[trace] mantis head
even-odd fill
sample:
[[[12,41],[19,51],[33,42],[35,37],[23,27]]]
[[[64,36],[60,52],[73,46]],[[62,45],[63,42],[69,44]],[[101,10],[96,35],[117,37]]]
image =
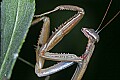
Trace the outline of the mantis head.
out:
[[[97,43],[99,40],[99,34],[98,36],[97,31],[96,33],[94,29],[84,28],[82,28],[81,30],[88,39],[94,39]]]

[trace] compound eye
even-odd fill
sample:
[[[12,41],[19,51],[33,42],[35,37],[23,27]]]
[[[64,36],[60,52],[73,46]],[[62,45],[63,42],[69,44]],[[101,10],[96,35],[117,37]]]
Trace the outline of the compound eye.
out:
[[[96,31],[93,29],[89,29],[90,34],[91,33],[94,33]]]

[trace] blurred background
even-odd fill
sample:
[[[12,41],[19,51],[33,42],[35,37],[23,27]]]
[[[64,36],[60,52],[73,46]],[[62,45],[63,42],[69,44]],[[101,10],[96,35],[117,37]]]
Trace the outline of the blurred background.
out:
[[[84,53],[86,46],[87,42],[87,38],[85,37],[81,31],[81,27],[86,27],[96,29],[100,23],[103,17],[110,0],[36,0],[36,10],[35,14],[41,14],[50,10],[51,10],[60,5],[73,5],[78,6],[84,9],[85,10],[85,14],[83,18],[68,35],[65,36],[62,41],[61,41],[49,52],[58,52],[73,53],[79,56],[80,56]],[[82,79],[83,80],[120,80],[120,40],[119,42],[120,34],[120,15],[119,15],[99,34],[100,36],[100,40],[97,44],[96,42],[96,47],[94,51],[94,53],[90,61],[87,69]],[[25,42],[22,48],[19,56],[22,58],[35,65],[36,61],[35,54],[35,46],[33,46],[37,44],[38,37],[43,23],[42,21],[37,24],[33,26],[30,28]],[[35,73],[33,68],[19,60],[18,59],[13,70],[11,80],[44,80],[45,77],[41,78],[38,78]],[[51,28],[50,26],[51,31],[54,31],[54,28],[59,26],[59,25],[63,23],[75,14],[75,12],[69,11],[58,11],[51,14],[47,15],[46,16],[50,17],[51,23]],[[50,76],[50,80],[70,80],[75,70],[77,64],[74,65],[66,69],[56,73]],[[103,27],[120,9],[120,1],[118,0],[113,0],[109,11],[105,20],[103,24]],[[56,63],[57,62],[51,61],[46,61],[44,67],[48,67]]]

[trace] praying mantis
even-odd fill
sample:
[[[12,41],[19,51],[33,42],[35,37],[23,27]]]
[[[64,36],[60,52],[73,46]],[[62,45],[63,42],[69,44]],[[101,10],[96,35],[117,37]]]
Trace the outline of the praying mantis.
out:
[[[42,38],[43,39],[39,38],[38,43],[38,45],[36,51],[36,61],[37,61],[35,69],[36,67],[35,73],[36,71],[36,73],[39,77],[49,75],[61,70],[70,66],[76,62],[78,63],[78,65],[76,69],[77,73],[76,71],[75,74],[72,78],[72,80],[77,80],[76,78],[80,77],[78,76],[77,76],[79,72],[81,72],[81,68],[82,69],[84,68],[80,67],[88,64],[84,62],[89,62],[90,57],[92,56],[92,52],[93,52],[95,45],[93,44],[99,41],[99,37],[93,29],[89,31],[89,29],[83,28],[82,31],[85,35],[86,36],[87,36],[89,40],[88,41],[88,47],[87,45],[86,50],[84,54],[80,57],[78,57],[74,54],[60,54],[47,52],[50,51],[48,50],[54,47],[58,42],[57,42],[54,44],[50,44],[52,40],[52,39],[49,38],[48,40],[49,29],[50,28],[45,28],[46,27],[45,25],[49,26],[49,18],[47,17],[43,17],[44,15],[49,14],[49,12],[44,14],[43,14],[39,16],[34,16],[37,17],[41,17],[37,19],[38,20],[33,21],[33,25],[34,24],[42,20],[47,21],[47,24],[46,21],[43,25],[44,27],[42,29],[42,31],[44,32],[41,32]],[[63,61],[59,63],[58,64],[46,69],[41,69],[43,66],[45,58],[46,59],[58,61]],[[93,32],[92,35],[94,37],[89,37],[87,34],[92,31]],[[81,11],[81,15],[80,17],[82,18],[84,14],[84,10],[82,13]],[[55,35],[51,35],[56,37],[58,36],[55,36],[57,32],[57,29],[56,32],[52,33]],[[44,50],[43,51],[42,53],[44,54],[40,54],[40,50]],[[77,24],[72,23],[72,22],[70,23],[74,24],[73,26],[74,28],[74,25],[78,24],[76,23]],[[67,30],[65,35],[69,32],[69,29],[67,33]],[[91,51],[89,51],[88,48],[93,48],[89,50]],[[53,47],[49,48],[49,45]],[[45,33],[47,32],[48,32],[48,34]],[[45,31],[43,31],[43,30],[47,30]],[[44,34],[46,35],[44,36],[43,36]],[[42,47],[42,49],[39,48]],[[59,33],[58,35],[60,36]],[[46,38],[43,37],[48,37]],[[72,29],[71,27],[70,29]],[[60,34],[62,34],[61,32]],[[58,39],[57,41],[59,41]],[[80,69],[80,71],[78,70]],[[51,14],[51,11],[50,12]],[[79,20],[78,21],[79,23]],[[65,29],[66,31],[66,28]],[[91,46],[93,47],[90,47]],[[51,71],[52,70],[54,71]]]
[[[39,38],[36,51],[36,60],[35,73],[40,77],[46,76],[54,73],[66,68],[74,64],[75,61],[76,63],[77,61],[78,65],[74,74],[71,80],[81,80],[82,77],[87,67],[89,61],[91,57],[95,47],[95,43],[99,41],[99,36],[98,34],[104,27],[100,30],[98,31],[99,27],[96,31],[94,29],[82,28],[82,30],[81,30],[88,39],[88,43],[86,49],[84,53],[81,57],[79,57],[74,54],[63,54],[48,52],[50,50],[60,41],[61,41],[63,37],[71,31],[75,26],[82,18],[84,14],[85,13],[83,9],[76,6],[68,5],[62,5],[55,8],[55,9],[48,12],[44,13],[40,15],[35,15],[35,17],[39,17],[38,19],[34,20],[32,24],[35,24],[42,20],[44,21],[40,37]],[[55,29],[55,33],[54,31],[50,37],[51,38],[48,38],[49,34],[49,31],[50,21],[48,17],[45,17],[45,15],[49,14],[58,10],[67,10],[78,11],[78,13],[74,15],[74,16],[58,27],[58,29]],[[49,60],[58,61],[62,61],[52,66],[48,68],[42,69],[43,66],[46,59]],[[118,11],[118,13],[117,16],[119,13]]]

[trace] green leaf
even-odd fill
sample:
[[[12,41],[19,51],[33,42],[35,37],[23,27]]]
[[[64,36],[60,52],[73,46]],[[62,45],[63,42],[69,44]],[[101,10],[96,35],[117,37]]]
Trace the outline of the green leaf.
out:
[[[6,79],[10,79],[10,78],[12,71],[13,68],[17,58],[19,54],[17,53],[19,53],[26,36],[32,20],[34,14],[35,8],[35,0],[3,0],[1,3],[1,21],[0,19],[1,23],[1,45],[0,62],[0,80]]]

